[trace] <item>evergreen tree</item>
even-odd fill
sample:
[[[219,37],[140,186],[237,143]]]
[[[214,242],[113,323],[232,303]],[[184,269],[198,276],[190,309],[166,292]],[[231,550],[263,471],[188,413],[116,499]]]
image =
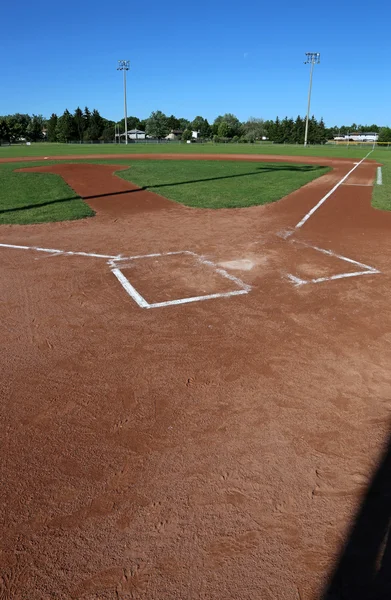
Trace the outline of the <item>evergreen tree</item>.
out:
[[[86,122],[85,117],[82,110],[78,107],[77,107],[74,113],[73,119],[74,119],[75,132],[77,136],[78,141],[83,141],[84,134]]]
[[[104,121],[100,114],[98,110],[94,109],[91,114],[89,118],[89,125],[85,133],[85,138],[89,141],[98,141],[102,134],[104,127]]]
[[[61,117],[58,118],[56,130],[56,136],[58,141],[67,143],[73,140],[75,136],[75,130],[74,121],[73,117],[67,109],[66,109]]]
[[[3,142],[10,142],[10,131],[8,125],[8,124],[5,118],[1,118],[3,119],[0,119],[0,143]]]
[[[57,135],[56,131],[58,119],[57,115],[53,112],[50,118],[47,123],[47,140],[50,142],[56,142],[57,140]]]

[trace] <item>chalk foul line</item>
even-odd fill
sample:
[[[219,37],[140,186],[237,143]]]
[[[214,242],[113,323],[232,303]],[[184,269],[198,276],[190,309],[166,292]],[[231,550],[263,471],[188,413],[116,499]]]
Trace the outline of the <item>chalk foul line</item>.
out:
[[[294,229],[300,229],[307,221],[323,204],[346,180],[350,176],[368,157],[373,151],[373,148],[363,159],[356,164],[354,166],[326,195],[297,223]]]

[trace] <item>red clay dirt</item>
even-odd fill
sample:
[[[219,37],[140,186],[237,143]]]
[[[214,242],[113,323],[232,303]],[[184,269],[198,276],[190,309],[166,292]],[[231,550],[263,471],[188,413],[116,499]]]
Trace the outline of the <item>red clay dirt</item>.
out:
[[[207,258],[253,287],[246,295],[147,310],[139,307],[118,283],[105,259],[1,248],[3,350],[0,416],[2,443],[0,470],[1,481],[0,598],[96,600],[139,599],[318,600],[341,550],[388,435],[390,410],[391,313],[389,298],[390,277],[391,215],[370,208],[371,187],[350,186],[350,177],[295,234],[284,240],[280,233],[292,227],[353,167],[352,161],[321,159],[320,163],[333,165],[334,170],[275,204],[244,209],[211,211],[187,208],[136,188],[112,174],[124,165],[57,164],[32,169],[58,173],[98,212],[96,217],[84,221],[1,228],[1,243],[126,256],[189,250]],[[164,297],[180,293],[180,261],[175,263],[175,283],[171,261],[157,256],[153,267],[129,266],[126,276],[145,297],[156,293],[155,274],[158,270]],[[286,273],[309,278],[351,272],[351,266],[333,256],[324,255],[297,242],[324,248],[378,269],[380,273],[294,287]],[[373,181],[376,163],[362,163],[352,176],[354,183]],[[203,286],[202,269],[185,266],[184,295],[189,284]],[[312,162],[307,158],[277,157],[279,161]],[[218,279],[208,284],[220,292]]]

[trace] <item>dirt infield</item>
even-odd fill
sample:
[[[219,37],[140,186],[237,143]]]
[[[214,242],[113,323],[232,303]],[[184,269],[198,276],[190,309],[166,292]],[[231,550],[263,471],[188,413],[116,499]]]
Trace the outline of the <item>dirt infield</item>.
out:
[[[0,598],[96,600],[138,599],[319,600],[337,560],[389,434],[391,341],[390,277],[391,215],[371,209],[370,200],[376,164],[364,161],[300,228],[295,225],[354,167],[353,161],[288,157],[199,156],[203,159],[285,161],[333,165],[333,170],[277,203],[259,207],[213,211],[188,208],[137,188],[113,174],[124,165],[56,164],[32,169],[59,173],[98,214],[85,221],[1,227],[1,259],[3,348],[2,358],[0,496],[2,535],[0,541]],[[166,155],[131,156],[131,160],[171,158]],[[368,549],[357,550],[364,564]],[[132,289],[149,305],[142,307]],[[191,303],[172,302],[195,297]]]

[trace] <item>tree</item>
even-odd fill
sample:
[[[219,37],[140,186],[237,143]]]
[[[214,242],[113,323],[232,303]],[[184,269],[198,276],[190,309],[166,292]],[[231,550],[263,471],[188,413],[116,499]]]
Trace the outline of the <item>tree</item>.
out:
[[[139,128],[141,131],[145,131],[146,129],[147,119],[146,119],[139,121]]]
[[[265,120],[251,117],[246,122],[242,124],[242,128],[245,138],[249,141],[253,141],[262,139],[262,137],[267,136],[267,132],[264,121]]]
[[[53,112],[50,118],[47,123],[47,140],[50,142],[56,142],[57,140],[57,136],[56,131],[58,119],[57,115]]]
[[[191,126],[191,130],[199,132],[201,138],[209,138],[211,134],[211,128],[208,121],[204,118],[200,116],[198,116],[192,121]]]
[[[73,116],[75,129],[79,142],[83,141],[84,133],[86,125],[86,120],[82,110],[78,106],[75,111]]]
[[[127,125],[128,131],[133,129],[137,129],[137,130],[141,129],[140,126],[140,119],[134,116],[128,116],[127,119]],[[125,131],[125,120],[124,118],[119,122],[120,130],[121,131]]]
[[[189,128],[190,126],[190,121],[184,118],[179,118],[179,125],[178,129],[184,131],[184,130]]]
[[[183,141],[187,141],[192,139],[192,131],[190,129],[186,129],[183,133],[181,138]]]
[[[58,141],[66,143],[73,140],[75,136],[75,130],[74,121],[73,117],[67,109],[66,109],[61,117],[58,118],[56,130],[56,136]]]
[[[97,109],[94,109],[91,114],[89,121],[89,125],[85,133],[84,138],[89,141],[98,141],[102,134],[104,127],[104,120]]]
[[[85,126],[85,130],[87,130],[90,125],[91,113],[88,107],[85,107],[84,112]]]
[[[6,116],[6,119],[9,130],[10,138],[11,142],[19,141],[27,138],[27,129],[31,119],[31,117],[27,114],[14,113],[16,114]]]
[[[181,130],[181,124],[179,119],[178,119],[173,115],[171,115],[167,120],[167,124],[169,128],[170,131],[175,130]]]
[[[211,127],[212,133],[214,136],[218,134],[218,129],[220,124],[223,120],[223,116],[221,115],[219,115],[214,121]]]
[[[234,114],[227,113],[222,116],[220,115],[216,118],[212,126],[212,134],[220,136],[219,129],[222,122],[226,123],[227,127],[224,127],[223,130],[226,131],[226,135],[224,137],[232,138],[236,135],[240,136],[242,133],[242,127],[240,122]]]
[[[227,122],[223,120],[224,121],[221,121],[218,127],[218,136],[221,138],[228,138],[230,133],[230,128]]]
[[[115,138],[115,123],[111,121],[106,121],[105,119],[105,122],[103,130],[100,137],[103,141],[108,142],[112,142]]]
[[[43,139],[43,131],[45,120],[42,115],[32,115],[32,116],[26,130],[26,139],[30,141],[36,142]]]
[[[10,142],[10,133],[9,128],[7,122],[5,118],[0,119],[0,143],[3,142]]]
[[[304,119],[303,119],[298,115],[295,122],[294,126],[293,135],[293,140],[295,144],[304,144],[304,127],[305,129]]]
[[[151,113],[151,114],[147,121],[146,128],[146,133],[156,139],[161,139],[168,135],[170,129],[168,125],[168,118],[162,111],[156,111]]]
[[[381,128],[380,129],[378,142],[391,142],[391,128],[389,127],[383,127]]]
[[[242,129],[241,124],[238,118],[234,115],[230,113],[226,113],[223,117],[223,121],[227,123],[229,130],[228,137],[232,137],[236,135],[240,135],[242,133]]]

